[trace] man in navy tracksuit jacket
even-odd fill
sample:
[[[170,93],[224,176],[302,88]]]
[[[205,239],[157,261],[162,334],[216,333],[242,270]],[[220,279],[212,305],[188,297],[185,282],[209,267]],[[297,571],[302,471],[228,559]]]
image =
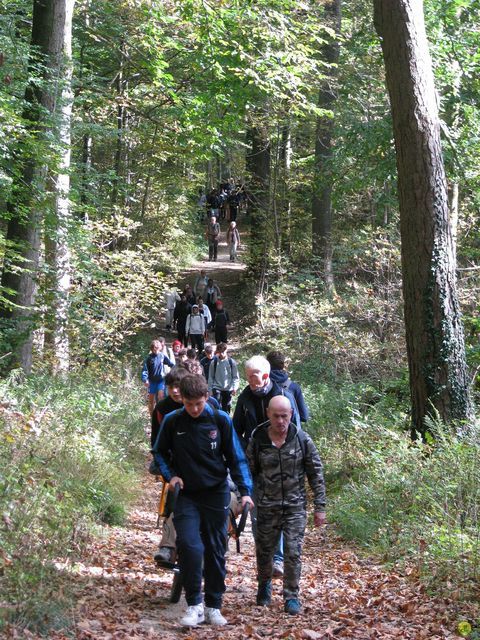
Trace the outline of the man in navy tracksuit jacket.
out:
[[[195,626],[205,620],[213,625],[223,625],[227,622],[220,612],[225,585],[225,556],[227,533],[227,519],[230,501],[230,493],[227,480],[228,469],[242,497],[242,506],[247,502],[251,504],[252,481],[245,454],[233,427],[230,417],[223,411],[215,411],[207,404],[208,388],[203,376],[188,375],[180,381],[180,390],[184,408],[165,416],[153,452],[164,478],[172,486],[179,484],[182,490],[179,495],[174,510],[174,523],[177,535],[180,569],[183,577],[188,609],[180,621],[183,626]],[[205,583],[205,611],[202,601],[201,589],[202,575],[202,560]]]

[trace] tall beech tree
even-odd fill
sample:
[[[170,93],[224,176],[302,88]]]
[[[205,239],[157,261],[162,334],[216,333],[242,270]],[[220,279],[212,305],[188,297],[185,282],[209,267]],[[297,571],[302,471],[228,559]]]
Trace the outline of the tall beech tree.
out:
[[[467,423],[473,417],[465,359],[464,337],[456,288],[455,255],[449,222],[448,195],[440,137],[440,127],[431,62],[424,24],[422,0],[374,0],[374,22],[381,40],[392,113],[397,162],[401,236],[404,309],[412,407],[412,435],[427,433],[425,418],[436,410],[447,424],[455,420]]]
[[[52,94],[57,96],[52,108],[54,114],[53,125],[54,136],[58,146],[57,167],[53,170],[51,178],[53,197],[53,223],[45,235],[45,253],[49,266],[52,305],[49,325],[47,329],[50,344],[53,348],[54,369],[65,371],[69,368],[69,344],[68,327],[69,301],[71,281],[71,260],[68,236],[68,229],[71,215],[70,196],[71,138],[71,124],[73,103],[72,80],[73,67],[72,62],[72,20],[75,0],[57,0],[55,12],[55,29],[59,31],[55,37],[54,55],[58,57],[51,60],[51,66],[56,70]],[[62,38],[62,47],[58,45]]]
[[[6,237],[7,242],[1,283],[5,294],[4,304],[0,312],[1,317],[10,318],[15,324],[17,342],[15,355],[19,365],[28,373],[32,367],[32,332],[34,324],[35,299],[41,241],[41,228],[46,202],[46,181],[52,156],[48,140],[55,129],[54,116],[58,98],[57,89],[61,92],[58,81],[59,65],[64,50],[66,21],[71,12],[66,9],[67,4],[73,5],[73,0],[34,0],[32,22],[30,80],[25,92],[25,108],[23,116],[30,137],[23,146],[23,153],[18,154],[15,172],[15,181],[8,205],[9,222]]]

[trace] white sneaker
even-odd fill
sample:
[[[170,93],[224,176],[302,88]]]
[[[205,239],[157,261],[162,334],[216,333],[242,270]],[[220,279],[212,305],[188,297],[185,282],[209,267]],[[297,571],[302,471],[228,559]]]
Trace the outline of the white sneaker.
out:
[[[180,623],[182,626],[189,627],[196,626],[204,621],[205,618],[204,613],[204,607],[202,603],[196,605],[188,606],[184,616],[180,619]]]
[[[228,624],[227,620],[223,616],[219,609],[207,607],[205,609],[205,621],[210,624],[217,626],[222,626]]]

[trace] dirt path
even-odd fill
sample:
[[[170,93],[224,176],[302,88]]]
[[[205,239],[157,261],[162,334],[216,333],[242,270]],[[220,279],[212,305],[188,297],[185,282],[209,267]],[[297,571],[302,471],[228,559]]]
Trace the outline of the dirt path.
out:
[[[241,260],[244,253],[244,246],[241,246],[235,263],[230,262],[228,246],[226,240],[226,230],[228,226],[227,222],[221,221],[222,234],[218,249],[218,262],[208,262],[208,249],[206,248],[204,259],[195,261],[189,270],[183,274],[178,284],[181,290],[187,283],[193,287],[196,277],[202,269],[206,270],[208,275],[218,284],[222,293],[222,299],[232,322],[232,327],[228,330],[229,342],[229,347],[232,353],[238,352],[240,345],[241,330],[247,321],[248,316],[252,310],[252,306],[246,298],[245,291],[246,287],[242,280],[245,270],[245,263]],[[247,234],[239,218],[238,226],[243,244]],[[176,332],[165,332],[168,337],[174,339]],[[213,341],[213,332],[210,332],[210,341]]]
[[[383,570],[371,561],[361,559],[329,530],[320,532],[310,529],[306,535],[301,591],[304,611],[301,617],[291,617],[283,613],[280,580],[275,580],[273,603],[269,609],[254,606],[256,588],[254,550],[251,534],[247,529],[242,540],[242,555],[237,555],[231,542],[228,557],[228,586],[223,611],[230,623],[226,628],[214,629],[205,625],[188,631],[179,627],[177,621],[185,605],[184,599],[174,606],[168,602],[173,573],[155,568],[152,558],[159,542],[159,531],[156,527],[156,508],[160,487],[146,472],[139,501],[131,513],[126,528],[106,528],[104,537],[93,542],[84,560],[71,569],[68,578],[76,590],[75,629],[71,634],[59,632],[51,634],[52,640],[64,640],[68,638],[106,640],[157,638],[164,640],[177,639],[213,639],[273,638],[323,640],[338,638],[377,639],[455,639],[452,603],[428,598],[417,581]],[[239,334],[245,315],[240,277],[245,267],[241,262],[233,264],[229,262],[226,244],[222,242],[217,264],[199,260],[183,280],[192,283],[195,273],[204,267],[221,287],[226,306],[235,321],[237,331],[232,332],[233,346],[239,348]]]
[[[360,640],[374,639],[442,640],[460,638],[451,631],[453,626],[448,614],[451,603],[428,598],[421,587],[413,581],[394,573],[386,572],[370,561],[361,559],[330,532],[308,531],[305,544],[301,593],[304,609],[302,617],[284,615],[280,580],[275,580],[273,603],[269,609],[255,606],[255,571],[254,548],[250,532],[246,531],[241,542],[241,556],[236,553],[233,542],[229,546],[227,588],[223,611],[230,623],[226,628],[214,629],[205,625],[188,631],[179,627],[177,620],[185,606],[184,598],[174,606],[168,601],[172,579],[171,572],[156,569],[152,557],[159,540],[155,511],[160,488],[149,478],[145,478],[141,499],[133,511],[125,528],[111,528],[104,540],[97,541],[90,547],[90,555],[74,569],[72,576],[78,590],[75,639],[109,640],[157,638],[167,640],[180,638],[201,640],[214,639],[273,638],[322,640],[345,638]],[[65,640],[68,636],[60,633],[51,635],[52,640]]]

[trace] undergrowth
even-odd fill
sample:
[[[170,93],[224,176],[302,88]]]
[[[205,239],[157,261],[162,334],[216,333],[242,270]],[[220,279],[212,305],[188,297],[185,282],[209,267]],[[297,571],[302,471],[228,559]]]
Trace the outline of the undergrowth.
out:
[[[2,434],[0,441],[0,511],[2,519],[0,533],[0,587],[2,598],[0,620],[13,620],[42,632],[67,624],[69,596],[57,570],[57,561],[66,567],[79,555],[94,529],[103,524],[120,525],[124,522],[128,506],[135,496],[138,470],[143,466],[145,439],[138,382],[127,378],[108,379],[99,371],[87,370],[80,375],[58,378],[39,374],[22,380],[18,371],[0,383],[1,404],[0,415]]]
[[[276,265],[272,275],[268,273],[257,297],[259,323],[248,332],[246,341],[249,352],[263,353],[272,348],[283,350],[290,360],[289,369],[292,379],[300,383],[310,409],[311,418],[306,427],[319,446],[326,470],[329,519],[343,537],[382,557],[388,563],[405,564],[433,589],[460,601],[478,597],[478,579],[480,571],[480,471],[478,464],[480,449],[478,436],[461,437],[437,420],[428,427],[435,435],[427,445],[410,440],[410,406],[397,257],[394,250],[385,257],[385,247],[372,243],[370,270],[357,259],[343,265],[336,291],[326,291],[315,271]],[[476,351],[472,341],[466,351],[472,354],[471,366],[476,367]],[[378,267],[388,262],[388,269]],[[359,274],[359,263],[365,273]]]

